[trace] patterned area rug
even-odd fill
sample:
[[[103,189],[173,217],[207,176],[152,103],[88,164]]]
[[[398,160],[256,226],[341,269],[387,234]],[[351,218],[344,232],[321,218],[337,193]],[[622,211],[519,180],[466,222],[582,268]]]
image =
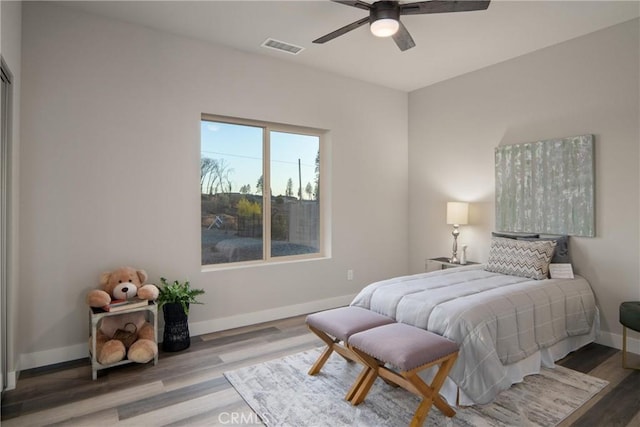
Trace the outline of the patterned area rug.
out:
[[[343,399],[361,368],[359,364],[347,363],[334,352],[319,375],[312,377],[306,373],[318,356],[321,349],[314,349],[286,357],[224,373],[227,379],[267,426],[289,427],[320,426],[334,427],[341,426],[356,426],[387,427],[408,425],[420,401],[418,397],[400,388],[392,387],[378,379],[363,404],[355,407]],[[490,404],[456,409],[457,415],[451,419],[442,415],[437,408],[432,407],[424,426],[555,426],[590,399],[607,385],[606,381],[558,366],[554,369],[545,369],[539,374],[526,377],[524,382],[511,387]]]

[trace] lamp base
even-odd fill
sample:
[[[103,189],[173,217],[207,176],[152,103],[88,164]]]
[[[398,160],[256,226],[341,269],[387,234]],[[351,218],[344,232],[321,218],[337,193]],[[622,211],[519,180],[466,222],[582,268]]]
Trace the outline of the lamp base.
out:
[[[459,264],[459,260],[457,257],[457,240],[459,233],[459,229],[457,224],[452,225],[454,228],[452,232],[453,240],[452,252],[452,256],[449,260],[449,262],[455,264]]]

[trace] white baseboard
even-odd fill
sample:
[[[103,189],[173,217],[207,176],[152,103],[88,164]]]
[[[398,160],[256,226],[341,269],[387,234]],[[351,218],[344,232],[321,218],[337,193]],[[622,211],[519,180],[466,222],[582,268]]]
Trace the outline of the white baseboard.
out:
[[[623,339],[621,334],[616,334],[608,332],[601,332],[599,336],[596,341],[599,344],[618,349],[622,350],[622,343]],[[627,351],[633,353],[640,355],[640,339],[630,336],[634,332],[628,329],[627,330]]]
[[[88,357],[89,346],[87,342],[84,343],[37,352],[21,354],[19,358],[19,371],[29,369],[50,365],[67,361],[79,359]]]
[[[319,311],[347,305],[352,301],[356,294],[354,294],[303,303],[299,304],[271,309],[250,313],[198,322],[189,323],[190,334],[195,336],[218,331],[256,324]],[[160,330],[159,337],[161,337]]]
[[[355,294],[314,301],[255,312],[198,322],[189,323],[190,335],[196,336],[223,330],[261,323],[347,305],[353,300]],[[88,342],[84,343],[37,352],[21,354],[18,363],[19,371],[88,357]],[[13,388],[15,388],[16,372],[8,375],[9,384],[13,380]],[[159,341],[162,339],[162,329],[158,330]]]

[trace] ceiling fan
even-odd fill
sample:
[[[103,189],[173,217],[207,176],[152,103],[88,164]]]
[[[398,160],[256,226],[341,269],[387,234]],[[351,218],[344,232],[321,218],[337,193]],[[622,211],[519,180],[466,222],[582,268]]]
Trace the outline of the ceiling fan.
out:
[[[409,3],[401,3],[397,1],[377,1],[370,3],[358,0],[332,0],[334,2],[368,11],[369,16],[342,27],[313,41],[313,43],[321,44],[338,37],[365,24],[370,22],[370,29],[373,34],[379,37],[392,37],[402,52],[413,47],[415,43],[408,31],[400,20],[400,15],[410,15],[484,10],[488,8],[490,0],[482,1],[462,0],[464,1],[441,0],[421,1]]]

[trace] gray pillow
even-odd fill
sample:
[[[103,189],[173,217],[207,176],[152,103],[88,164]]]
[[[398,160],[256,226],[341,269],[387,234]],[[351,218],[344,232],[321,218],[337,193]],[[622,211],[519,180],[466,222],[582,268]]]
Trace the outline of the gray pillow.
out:
[[[520,232],[492,232],[492,237],[497,237],[524,240],[549,240],[557,242],[553,257],[551,261],[553,263],[571,263],[571,260],[569,252],[569,235],[556,235],[532,233]]]
[[[524,238],[538,238],[540,234],[536,233],[516,232],[495,232],[495,231],[491,233],[493,237],[509,238],[513,239]]]
[[[540,234],[538,238],[520,237],[519,236],[518,240],[543,240],[552,241],[556,242],[555,250],[552,258],[551,263],[571,263],[571,259],[569,253],[569,235],[550,235]]]

